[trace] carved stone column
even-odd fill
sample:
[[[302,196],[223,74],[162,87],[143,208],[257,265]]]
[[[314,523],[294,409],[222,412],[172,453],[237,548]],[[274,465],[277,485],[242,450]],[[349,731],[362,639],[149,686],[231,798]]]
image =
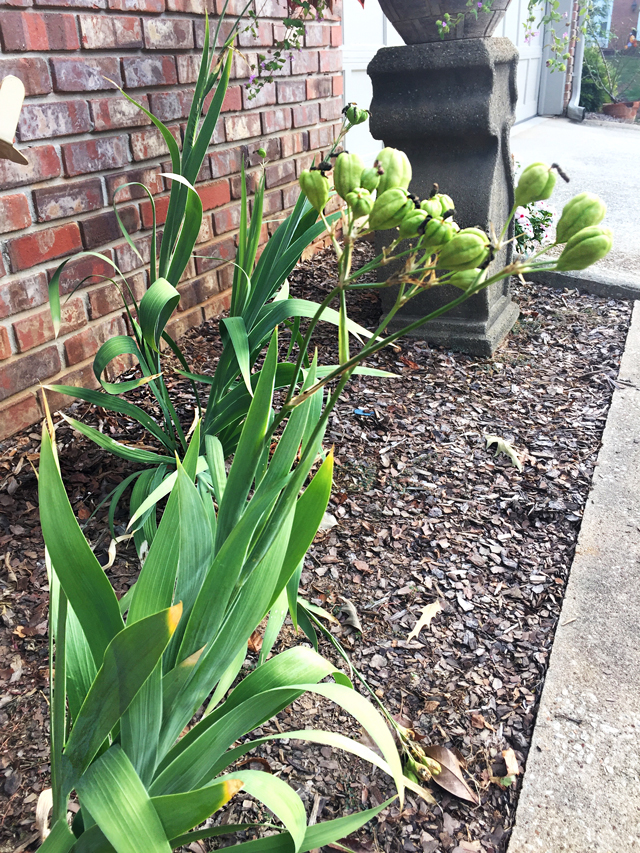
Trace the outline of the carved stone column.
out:
[[[491,223],[499,232],[513,204],[513,167],[508,134],[513,123],[517,95],[516,82],[517,50],[509,39],[488,37],[382,48],[367,67],[373,86],[370,123],[371,134],[386,145],[404,150],[414,169],[411,190],[421,198],[427,198],[434,182],[455,200],[457,221],[461,227],[478,226],[490,232]],[[490,355],[509,332],[520,312],[510,298],[507,282],[500,282],[471,298],[465,304],[412,333],[434,343],[476,355]],[[413,299],[389,325],[392,331],[452,300],[461,293],[450,285],[432,289]],[[394,294],[388,290],[381,291],[385,311],[393,304]],[[490,269],[508,262],[511,253],[502,252]],[[388,235],[378,234],[378,248],[388,241]]]

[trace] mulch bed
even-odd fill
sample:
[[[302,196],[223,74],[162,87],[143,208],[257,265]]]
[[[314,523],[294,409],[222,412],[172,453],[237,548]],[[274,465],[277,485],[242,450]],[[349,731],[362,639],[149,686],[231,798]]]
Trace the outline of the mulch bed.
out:
[[[336,524],[318,537],[304,565],[303,595],[341,617],[334,632],[378,696],[395,716],[427,743],[446,745],[465,761],[470,784],[480,793],[481,805],[474,808],[435,788],[437,806],[429,806],[410,794],[402,812],[396,804],[350,842],[355,851],[504,852],[513,823],[521,776],[508,788],[496,782],[506,773],[502,752],[510,748],[524,769],[553,636],[630,319],[630,304],[514,282],[514,298],[521,308],[520,322],[492,359],[477,359],[410,340],[377,356],[375,364],[399,375],[396,379],[355,378],[331,419],[326,444],[335,444],[336,474],[330,513]],[[29,849],[38,794],[48,783],[47,583],[37,509],[38,429],[33,428],[5,442],[0,462],[0,592],[2,596],[0,654],[2,743],[0,749],[0,853]],[[393,790],[387,778],[367,765],[329,749],[277,742],[261,749],[261,761],[292,784],[318,821],[382,802]],[[131,469],[62,425],[58,434],[63,474],[73,506],[99,556],[107,550],[103,509],[89,521],[96,506]],[[316,725],[362,736],[346,715],[307,696],[262,729],[264,733]],[[291,277],[291,293],[319,299],[336,270],[329,252],[301,265]],[[185,355],[195,371],[208,372],[220,352],[216,321],[210,321],[184,338]],[[79,403],[73,415],[129,442],[142,438],[125,420]],[[118,591],[125,591],[136,576],[135,552],[123,549],[110,575]],[[380,315],[376,293],[361,292],[353,301],[352,318],[371,327]],[[256,820],[260,809],[250,798],[238,797],[227,807],[223,822]],[[170,381],[186,424],[193,419],[193,400],[189,387],[174,375]],[[486,448],[485,434],[498,436],[513,445],[524,467],[521,473],[507,456]],[[408,638],[425,605],[438,601],[443,609],[413,640]],[[335,333],[325,330],[316,337],[323,363],[336,361]],[[298,640],[286,624],[278,648]],[[320,651],[339,662],[331,645],[324,642]],[[355,611],[362,630],[353,627]]]

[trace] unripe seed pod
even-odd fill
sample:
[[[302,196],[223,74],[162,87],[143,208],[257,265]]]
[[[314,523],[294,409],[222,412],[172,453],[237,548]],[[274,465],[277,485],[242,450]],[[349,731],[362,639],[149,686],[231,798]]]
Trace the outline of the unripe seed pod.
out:
[[[607,255],[613,244],[613,235],[610,229],[599,225],[593,225],[580,230],[569,239],[556,265],[556,269],[563,271],[584,269]]]
[[[346,198],[346,202],[353,214],[354,218],[359,218],[369,214],[374,204],[374,200],[371,194],[367,189],[359,188],[352,192],[348,193]]]
[[[442,268],[453,270],[464,270],[480,266],[488,256],[489,240],[484,232],[476,228],[468,228],[460,231],[442,248],[437,265]]]
[[[415,210],[413,203],[408,197],[405,189],[395,187],[377,196],[369,217],[369,224],[372,230],[386,230],[398,226],[409,212]]]
[[[330,191],[328,179],[318,170],[304,170],[300,175],[299,180],[300,186],[303,193],[317,212],[321,213],[328,202]]]
[[[456,272],[448,278],[445,282],[466,291],[471,286],[482,281],[486,276],[486,271],[476,268]]]
[[[371,192],[373,192],[378,186],[381,177],[380,172],[375,166],[364,170],[361,177],[361,186]]]
[[[361,177],[364,170],[364,164],[358,154],[350,154],[343,152],[337,158],[333,170],[333,177],[335,190],[341,198],[346,199],[347,194],[361,187]]]
[[[428,214],[424,211],[419,209],[415,209],[404,217],[399,228],[399,234],[400,238],[405,239],[418,236],[420,232],[419,228],[428,217]]]
[[[376,162],[385,172],[380,176],[380,180],[377,189],[379,195],[390,189],[398,187],[408,189],[412,175],[411,165],[405,153],[397,149],[386,147],[378,155]]]
[[[442,210],[440,202],[437,198],[432,198],[421,201],[421,209],[431,216],[440,218],[442,214]]]
[[[420,243],[421,247],[435,249],[449,242],[454,235],[454,230],[451,223],[434,218],[428,222],[425,228],[424,235]]]
[[[369,114],[368,110],[360,108],[354,103],[350,103],[343,111],[348,121],[353,125],[357,125],[362,123],[368,119]]]
[[[586,227],[597,225],[602,221],[606,212],[606,204],[597,196],[588,192],[584,192],[571,199],[564,207],[556,231],[556,242],[565,243],[576,233]]]
[[[440,203],[441,207],[441,211],[440,215],[444,214],[448,211],[454,209],[454,203],[450,196],[445,194],[439,193],[433,197],[433,201],[437,199]]]
[[[545,200],[551,196],[556,182],[556,174],[549,165],[542,163],[535,163],[524,169],[519,179],[515,192],[515,204],[519,206],[526,206],[536,201]]]

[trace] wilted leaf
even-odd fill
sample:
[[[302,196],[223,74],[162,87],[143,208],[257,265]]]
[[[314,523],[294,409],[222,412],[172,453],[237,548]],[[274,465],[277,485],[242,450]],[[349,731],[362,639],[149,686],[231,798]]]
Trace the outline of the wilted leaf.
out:
[[[253,653],[259,653],[262,647],[263,641],[263,637],[261,633],[257,630],[255,630],[249,639],[248,644],[248,650]]]
[[[485,720],[482,714],[474,713],[471,716],[471,723],[474,728],[483,729],[485,726]]]
[[[499,436],[486,434],[483,436],[486,440],[486,446],[487,450],[494,444],[496,444],[496,450],[494,456],[496,456],[500,453],[504,453],[511,459],[512,463],[520,472],[523,470],[523,466],[514,447],[508,442]]]
[[[451,751],[444,747],[436,745],[423,747],[424,753],[430,758],[438,762],[441,766],[441,772],[437,775],[433,772],[433,781],[445,790],[453,795],[477,805],[479,801],[478,796],[468,785],[464,779],[459,761]]]
[[[325,512],[317,531],[326,531],[330,530],[338,524],[337,519],[330,512]]]
[[[341,608],[341,610],[347,617],[344,622],[344,624],[349,625],[361,633],[364,633],[362,625],[355,607],[349,599],[340,596],[340,597],[344,603]]]
[[[520,771],[517,759],[513,749],[509,748],[502,751],[502,753],[506,766],[507,776],[514,776],[518,775]]]
[[[425,606],[422,611],[420,617],[408,637],[408,641],[418,636],[423,627],[429,627],[431,621],[442,609],[439,600]]]

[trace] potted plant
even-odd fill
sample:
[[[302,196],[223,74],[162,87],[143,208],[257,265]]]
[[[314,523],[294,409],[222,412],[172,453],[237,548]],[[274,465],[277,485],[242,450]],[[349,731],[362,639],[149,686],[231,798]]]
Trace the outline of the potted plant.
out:
[[[630,61],[636,63],[634,57],[620,52],[615,52],[610,56],[605,56],[600,40],[589,27],[590,43],[584,54],[585,76],[592,82],[595,89],[604,100],[608,97],[609,101],[601,104],[601,110],[606,115],[619,119],[634,121],[640,106],[640,100],[628,99],[637,80],[639,71],[628,66]]]

